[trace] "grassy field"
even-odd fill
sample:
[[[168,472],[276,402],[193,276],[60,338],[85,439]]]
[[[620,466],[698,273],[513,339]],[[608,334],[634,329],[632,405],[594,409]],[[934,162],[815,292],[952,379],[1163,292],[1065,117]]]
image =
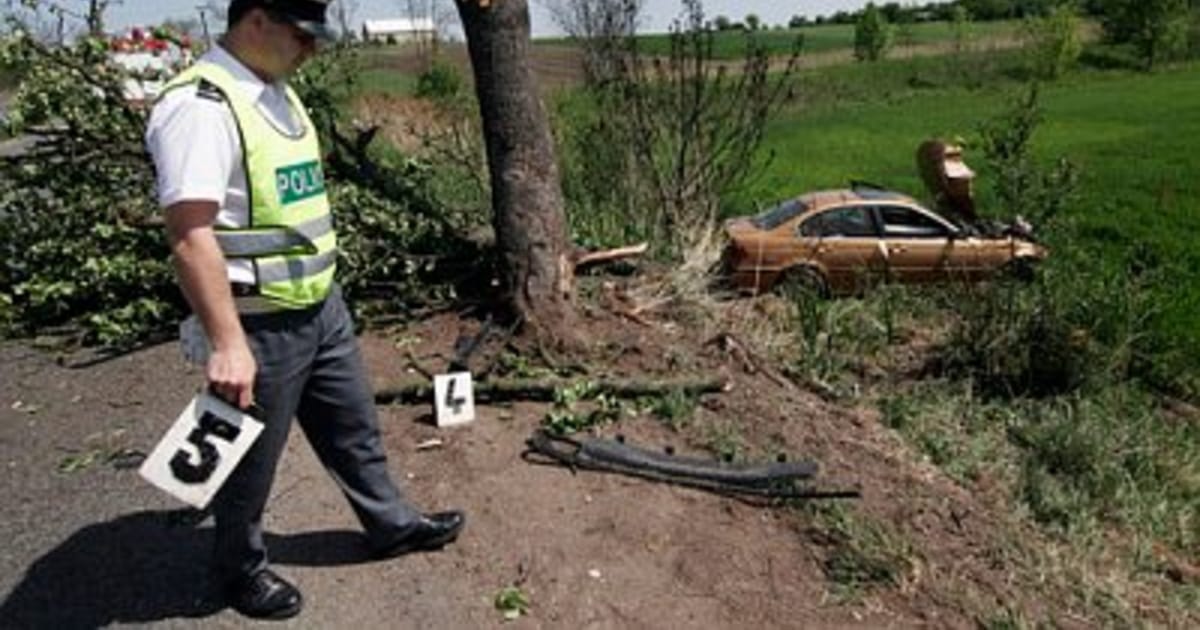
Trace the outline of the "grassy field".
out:
[[[797,29],[765,30],[754,33],[754,41],[765,47],[771,54],[782,55],[789,53],[797,37],[803,38],[805,53],[815,53],[852,49],[854,40],[854,25],[831,24],[810,26]],[[948,22],[927,22],[898,27],[895,43],[898,47],[939,43],[953,40],[955,34]],[[742,31],[725,31],[715,35],[713,45],[715,59],[737,59],[744,54],[747,39]],[[997,21],[969,25],[970,37],[993,39],[1013,36],[1019,31],[1020,23],[1013,21]],[[665,34],[639,36],[641,51],[651,54],[667,54],[670,49],[670,36]],[[551,45],[573,45],[572,40],[562,38],[538,39],[534,44]]]
[[[418,78],[415,74],[402,73],[386,68],[365,68],[357,78],[363,92],[403,96],[409,96],[415,93]]]
[[[1190,324],[1200,300],[1200,253],[1194,248],[1194,236],[1200,228],[1200,185],[1195,176],[1200,164],[1192,139],[1200,136],[1200,117],[1194,116],[1193,95],[1200,94],[1200,66],[1194,63],[1151,74],[1084,72],[1042,90],[1043,122],[1034,138],[1037,156],[1048,163],[1062,155],[1081,167],[1077,196],[1068,211],[1077,245],[1094,246],[1102,256],[1125,255],[1133,251],[1167,269],[1171,294],[1164,302],[1164,325],[1190,349],[1200,349],[1200,331]],[[915,148],[924,139],[935,136],[976,140],[979,123],[1000,113],[1017,93],[1017,83],[1001,81],[984,89],[920,89],[907,87],[905,76],[919,75],[912,65],[896,65],[890,91],[881,77],[881,99],[837,103],[837,86],[823,86],[834,94],[813,96],[807,109],[791,111],[772,123],[765,146],[776,154],[757,180],[729,202],[727,212],[740,213],[805,190],[844,186],[850,178],[863,179],[924,196],[914,163]],[[979,154],[968,151],[967,160],[978,172],[977,189],[982,208],[1002,217],[1004,209],[995,208],[989,181],[994,178]],[[873,67],[861,71],[886,74],[886,68]],[[819,81],[809,81],[809,87],[824,85]],[[863,84],[851,76],[847,84]]]

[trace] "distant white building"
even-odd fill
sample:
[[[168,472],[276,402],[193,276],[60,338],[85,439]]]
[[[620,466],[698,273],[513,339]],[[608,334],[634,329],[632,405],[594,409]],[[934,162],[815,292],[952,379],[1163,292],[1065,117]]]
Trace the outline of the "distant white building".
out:
[[[428,43],[434,40],[436,36],[436,27],[433,20],[429,18],[396,18],[394,19],[383,19],[365,20],[362,26],[362,33],[363,41],[373,41],[399,44],[412,43]]]

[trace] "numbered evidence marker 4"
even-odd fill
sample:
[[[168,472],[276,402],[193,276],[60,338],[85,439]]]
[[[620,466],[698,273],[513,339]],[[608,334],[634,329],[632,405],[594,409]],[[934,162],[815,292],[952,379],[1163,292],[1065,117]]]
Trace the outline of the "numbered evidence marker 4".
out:
[[[470,372],[457,372],[448,374],[434,375],[435,414],[438,427],[452,426],[472,422],[475,417],[472,378]]]
[[[201,509],[206,506],[262,431],[262,423],[206,391],[192,400],[144,462],[139,471],[146,480],[186,503]]]

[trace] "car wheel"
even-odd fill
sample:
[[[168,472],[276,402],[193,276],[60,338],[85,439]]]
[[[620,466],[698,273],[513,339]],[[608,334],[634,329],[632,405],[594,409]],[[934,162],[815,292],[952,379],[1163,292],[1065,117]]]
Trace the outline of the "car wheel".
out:
[[[783,297],[790,299],[795,299],[803,297],[812,297],[825,298],[829,296],[829,289],[827,281],[821,272],[811,267],[795,267],[785,270],[777,281],[774,287],[775,292]]]
[[[1012,259],[1001,268],[1001,277],[1007,279],[1015,280],[1021,282],[1032,282],[1036,277],[1037,260],[1025,257]]]

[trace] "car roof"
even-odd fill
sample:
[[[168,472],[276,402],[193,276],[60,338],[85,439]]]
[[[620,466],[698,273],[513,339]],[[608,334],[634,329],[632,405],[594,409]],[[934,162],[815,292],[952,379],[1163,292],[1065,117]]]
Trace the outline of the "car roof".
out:
[[[860,201],[893,201],[912,204],[917,203],[913,198],[905,194],[881,188],[862,186],[857,186],[851,189],[834,189],[810,192],[799,197],[800,201],[811,208],[817,209],[831,206]]]
[[[844,205],[860,202],[892,201],[922,207],[917,201],[908,195],[878,187],[855,182],[852,189],[833,189],[809,192],[784,201],[762,211],[749,219],[759,230],[772,230],[802,214],[817,212]]]

